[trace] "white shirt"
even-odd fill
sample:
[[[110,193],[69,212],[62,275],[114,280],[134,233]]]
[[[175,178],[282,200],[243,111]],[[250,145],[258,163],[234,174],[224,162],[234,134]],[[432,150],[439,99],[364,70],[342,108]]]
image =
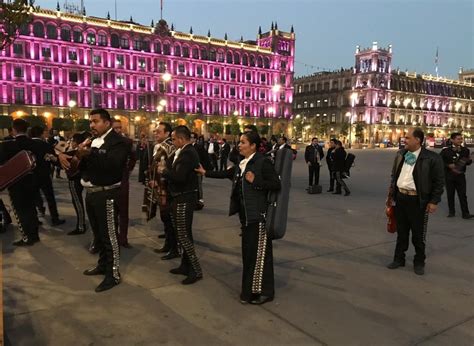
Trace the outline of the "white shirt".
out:
[[[243,174],[246,168],[248,162],[254,157],[255,153],[254,153],[247,158],[240,161],[239,165],[240,169],[242,175]]]
[[[279,150],[284,149],[286,145],[286,143],[282,143],[284,144],[280,145]]]
[[[208,154],[214,154],[214,144],[215,143],[211,142],[209,144],[208,150]]]
[[[173,165],[179,156],[180,154],[180,152],[187,146],[191,144],[187,144],[185,145],[181,148],[179,148],[175,151],[175,155],[173,159]]]
[[[104,143],[105,142],[104,139],[113,129],[114,128],[110,128],[108,131],[101,136],[97,138],[94,139],[91,144],[91,148],[100,148]]]
[[[401,170],[399,177],[397,181],[397,187],[400,188],[408,190],[412,190],[416,191],[416,186],[413,177],[413,171],[416,164],[416,161],[415,164],[411,165],[404,163]],[[416,151],[411,153],[416,156],[416,160],[418,157],[421,151],[421,147]]]

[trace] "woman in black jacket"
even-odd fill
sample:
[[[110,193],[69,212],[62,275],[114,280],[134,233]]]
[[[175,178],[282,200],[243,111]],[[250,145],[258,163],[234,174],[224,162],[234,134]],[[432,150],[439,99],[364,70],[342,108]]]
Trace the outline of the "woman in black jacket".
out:
[[[333,194],[342,194],[341,187],[345,190],[344,196],[350,196],[350,191],[343,179],[343,174],[345,170],[345,162],[347,154],[343,146],[341,141],[337,140],[336,145],[333,156],[333,168],[337,184],[336,185],[336,190]]]
[[[267,195],[270,190],[277,190],[281,188],[280,180],[270,160],[256,150],[260,147],[260,138],[258,134],[252,131],[240,135],[239,152],[244,157],[239,164],[221,172],[207,171],[200,167],[197,172],[210,178],[228,178],[233,180],[229,215],[239,214],[242,232],[242,253],[243,265],[242,288],[240,299],[242,303],[261,304],[274,300],[274,288],[272,242],[268,239],[265,227],[265,220],[268,207]]]

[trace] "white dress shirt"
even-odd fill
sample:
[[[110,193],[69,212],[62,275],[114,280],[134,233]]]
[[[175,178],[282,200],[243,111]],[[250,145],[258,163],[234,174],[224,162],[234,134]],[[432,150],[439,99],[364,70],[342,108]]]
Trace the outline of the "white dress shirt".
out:
[[[280,145],[279,150],[284,149],[286,145],[286,143],[282,143],[284,144]]]
[[[179,148],[176,150],[174,155],[175,155],[173,159],[173,165],[179,156],[181,152],[186,146],[190,145],[189,143],[185,145],[181,148]]]
[[[397,187],[403,189],[416,191],[416,186],[413,177],[413,171],[416,164],[410,165],[404,162],[399,177],[397,181]],[[416,160],[418,157],[421,151],[421,147],[416,151],[411,153],[416,156]]]
[[[214,144],[215,143],[211,142],[209,144],[208,150],[208,154],[212,154],[216,153],[214,151]]]
[[[240,161],[239,165],[240,169],[242,175],[243,174],[246,168],[248,162],[254,157],[255,153],[254,153],[247,158]]]
[[[97,138],[94,139],[91,144],[91,148],[100,148],[104,143],[105,142],[104,139],[113,129],[114,128],[110,128],[108,131],[101,136]]]

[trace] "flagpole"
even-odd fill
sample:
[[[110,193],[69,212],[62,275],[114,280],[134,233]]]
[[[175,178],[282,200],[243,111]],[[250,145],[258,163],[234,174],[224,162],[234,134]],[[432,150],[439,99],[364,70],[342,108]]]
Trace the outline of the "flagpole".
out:
[[[436,77],[439,78],[438,69],[439,53],[439,47],[437,47],[435,59],[435,65],[436,63],[435,69],[436,73]]]
[[[163,17],[163,0],[160,0],[160,18],[162,21]]]

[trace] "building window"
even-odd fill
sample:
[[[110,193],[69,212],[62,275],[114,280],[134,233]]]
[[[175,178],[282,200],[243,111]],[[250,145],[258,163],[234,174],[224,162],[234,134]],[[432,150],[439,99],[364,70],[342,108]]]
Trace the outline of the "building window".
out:
[[[193,48],[192,51],[192,58],[194,59],[198,59],[199,57],[199,52],[198,48]]]
[[[202,93],[203,89],[203,87],[201,83],[198,83],[196,89],[197,93]]]
[[[287,65],[287,62],[285,61],[281,61],[281,69],[286,69]]]
[[[154,47],[155,53],[160,54],[162,53],[162,47],[160,42],[155,42],[155,46]]]
[[[83,36],[81,31],[79,30],[74,30],[73,33],[73,41],[76,43],[82,43],[83,41]]]
[[[140,51],[142,48],[142,41],[140,40],[134,40],[134,50],[136,50]]]
[[[201,49],[201,59],[203,60],[207,60],[208,58],[208,53],[206,49]]]
[[[246,72],[246,78],[245,76],[246,81],[251,81],[251,73],[250,72]]]
[[[189,56],[189,48],[187,47],[183,47],[182,52],[182,56],[188,58]]]
[[[76,61],[77,59],[77,52],[72,50],[71,49],[68,53],[68,56],[69,60],[72,60]]]
[[[308,108],[308,103],[309,102],[305,101],[303,103],[304,107],[303,105],[304,108]]]
[[[51,25],[47,25],[47,38],[50,39],[57,39],[57,30],[56,26],[49,24]]]
[[[150,52],[150,42],[148,41],[142,41],[142,51],[146,52]]]
[[[260,81],[262,82],[260,83],[265,83],[266,81],[266,75],[262,73],[261,76]]]
[[[184,100],[178,100],[178,112],[185,112],[185,104]]]
[[[35,37],[45,38],[44,37],[44,27],[42,23],[38,22],[37,22],[33,24],[33,33]]]
[[[202,65],[198,65],[197,68],[197,74],[198,76],[202,76],[203,74],[203,69]]]
[[[250,105],[245,105],[245,116],[250,116]]]
[[[240,58],[239,54],[234,54],[234,64],[240,64]]]
[[[101,93],[94,93],[94,106],[97,107],[101,107],[102,105],[102,97]]]
[[[138,66],[143,69],[147,68],[146,67],[146,63],[145,58],[139,58],[138,61]]]
[[[164,44],[163,47],[163,54],[168,55],[172,54],[171,53],[170,44]]]
[[[160,93],[164,93],[166,91],[165,88],[165,84],[164,82],[160,82],[159,85],[159,91]]]
[[[250,56],[250,64],[248,64],[252,67],[255,67],[255,58],[252,54],[252,56]]]
[[[128,49],[129,47],[129,41],[127,37],[121,37],[120,40],[120,48]]]
[[[94,84],[102,84],[102,74],[100,73],[94,73],[93,80]]]
[[[197,101],[196,106],[196,111],[197,113],[201,113],[203,112],[202,101]]]
[[[52,78],[52,74],[51,69],[47,68],[44,68],[42,71],[42,76],[43,80],[51,80]]]
[[[117,108],[119,109],[123,109],[125,108],[124,97],[123,95],[119,95],[121,96],[117,96]]]
[[[102,60],[102,59],[101,55],[94,55],[94,56],[93,60],[95,64],[101,64]]]
[[[86,40],[87,44],[94,45],[96,44],[96,37],[94,33],[90,32],[88,34],[87,32]]]
[[[145,78],[139,78],[138,83],[139,88],[145,88]]]
[[[265,96],[265,91],[261,91],[260,94],[260,99],[265,99],[265,98],[266,94]]]
[[[179,92],[183,92],[185,91],[185,87],[183,82],[179,82],[178,85],[178,90]]]
[[[219,95],[220,90],[219,86],[214,86],[214,95]]]
[[[216,52],[213,48],[212,50],[211,48],[209,56],[209,60],[214,61],[216,61]]]
[[[280,84],[285,85],[286,83],[286,77],[285,75],[281,75],[280,78]]]
[[[24,89],[22,88],[15,88],[14,93],[15,99],[15,103],[24,103]]]
[[[265,108],[264,106],[260,106],[259,109],[259,116],[261,117],[265,116]]]
[[[42,50],[42,56],[45,58],[50,58],[51,56],[51,49],[48,47],[43,47]]]
[[[116,85],[122,87],[124,86],[124,77],[122,76],[117,76],[116,79]]]
[[[235,80],[236,78],[236,72],[235,70],[231,70],[230,74],[230,78],[231,80]]]
[[[99,34],[98,37],[98,45],[101,46],[107,46],[107,36],[103,34]]]
[[[23,55],[23,45],[20,43],[14,43],[13,48],[13,53],[16,55]]]
[[[77,97],[77,92],[70,92],[69,95],[69,100],[71,101],[75,101],[77,103],[78,98]]]
[[[116,65],[119,67],[123,67],[124,65],[124,56],[122,55],[117,55],[116,58]]]
[[[18,78],[22,78],[23,76],[23,71],[22,67],[16,66],[18,67],[14,67],[14,77]]]
[[[223,52],[218,52],[217,57],[218,62],[223,62],[225,61],[225,57]]]
[[[333,113],[331,116],[331,123],[336,123],[336,115]]]
[[[61,31],[61,40],[66,41],[71,41],[71,33],[69,29],[67,28],[62,28]]]
[[[183,63],[180,63],[178,66],[178,72],[181,73],[185,73],[185,67]]]
[[[50,90],[43,90],[43,104],[50,105],[52,104],[52,91]]]
[[[119,48],[120,46],[120,40],[117,34],[112,34],[111,37],[111,47],[115,48]]]
[[[159,61],[158,66],[158,72],[161,73],[165,73],[166,71],[166,66],[165,62],[161,61]]]
[[[139,95],[138,98],[138,109],[141,109],[145,107],[146,99],[144,95]]]
[[[251,92],[249,88],[246,88],[245,92],[245,96],[246,98],[250,98],[251,96]]]
[[[242,60],[242,65],[243,65],[247,66],[248,64],[248,57],[247,55],[243,55]]]
[[[235,98],[236,94],[236,91],[235,87],[231,87],[230,90],[230,96],[234,96]]]
[[[78,80],[78,72],[76,71],[69,71],[69,82],[74,83],[76,83]]]
[[[220,75],[220,69],[218,68],[214,68],[214,77],[219,77]]]
[[[181,55],[181,47],[178,45],[176,45],[174,49],[174,55],[180,57]]]

